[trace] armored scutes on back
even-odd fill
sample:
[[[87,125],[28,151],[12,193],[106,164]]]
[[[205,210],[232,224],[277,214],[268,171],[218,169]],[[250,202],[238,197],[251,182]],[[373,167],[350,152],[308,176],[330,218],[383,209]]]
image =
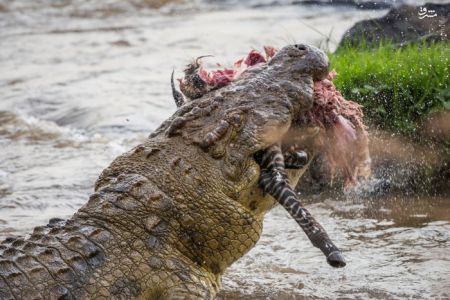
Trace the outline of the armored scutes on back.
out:
[[[316,48],[305,45],[292,45],[281,49],[268,65],[218,90],[214,90],[197,100],[184,105],[143,143],[117,158],[102,173],[96,183],[94,192],[87,203],[67,221],[55,220],[45,226],[37,227],[31,235],[25,238],[5,239],[0,246],[0,299],[212,299],[220,287],[220,277],[226,268],[252,248],[261,236],[263,215],[276,203],[273,198],[263,194],[258,185],[260,170],[254,159],[255,153],[281,141],[284,134],[290,129],[294,116],[303,109],[311,107],[313,98],[313,79],[326,77],[328,64],[325,54]]]

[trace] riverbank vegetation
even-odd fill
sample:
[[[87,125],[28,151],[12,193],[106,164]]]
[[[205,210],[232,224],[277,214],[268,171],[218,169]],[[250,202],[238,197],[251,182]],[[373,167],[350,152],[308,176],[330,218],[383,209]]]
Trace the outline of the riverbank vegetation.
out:
[[[400,47],[385,43],[374,49],[369,49],[364,46],[340,48],[338,52],[330,55],[332,67],[338,74],[334,81],[337,87],[347,99],[351,99],[363,105],[365,114],[370,124],[374,125],[378,128],[396,132],[414,137],[430,114],[437,112],[450,111],[450,91],[449,80],[450,62],[449,43],[437,43],[429,45],[419,44],[412,44]]]

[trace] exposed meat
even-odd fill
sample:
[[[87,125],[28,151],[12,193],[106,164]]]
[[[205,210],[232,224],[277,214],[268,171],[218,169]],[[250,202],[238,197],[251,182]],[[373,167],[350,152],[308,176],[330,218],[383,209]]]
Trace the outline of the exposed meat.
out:
[[[297,123],[302,127],[317,126],[323,129],[326,139],[322,142],[322,146],[332,177],[333,177],[338,170],[342,171],[345,180],[344,185],[347,187],[355,183],[359,177],[367,178],[370,174],[370,159],[368,147],[368,136],[365,125],[363,123],[363,113],[360,105],[352,101],[346,100],[336,88],[332,80],[338,74],[334,71],[331,71],[326,79],[314,82],[314,103],[312,109],[298,118]]]

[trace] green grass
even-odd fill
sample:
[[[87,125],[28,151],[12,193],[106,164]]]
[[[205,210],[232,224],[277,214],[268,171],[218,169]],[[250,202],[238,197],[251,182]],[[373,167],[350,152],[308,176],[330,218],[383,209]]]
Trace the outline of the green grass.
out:
[[[450,109],[450,86],[449,82],[450,60],[450,43],[438,43],[425,46],[414,44],[400,48],[396,48],[389,44],[380,45],[377,49],[369,49],[364,47],[339,49],[337,53],[329,55],[333,69],[337,71],[338,75],[334,81],[337,87],[341,91],[345,98],[353,100],[363,105],[365,115],[370,123],[379,127],[411,136],[414,136],[421,122],[429,113],[446,109]]]

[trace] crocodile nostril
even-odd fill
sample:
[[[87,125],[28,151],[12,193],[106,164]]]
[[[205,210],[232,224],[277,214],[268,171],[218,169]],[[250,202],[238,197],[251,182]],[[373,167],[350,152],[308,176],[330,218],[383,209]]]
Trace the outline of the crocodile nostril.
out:
[[[299,50],[306,51],[307,49],[305,45],[301,44],[296,44],[295,47],[296,48]]]

